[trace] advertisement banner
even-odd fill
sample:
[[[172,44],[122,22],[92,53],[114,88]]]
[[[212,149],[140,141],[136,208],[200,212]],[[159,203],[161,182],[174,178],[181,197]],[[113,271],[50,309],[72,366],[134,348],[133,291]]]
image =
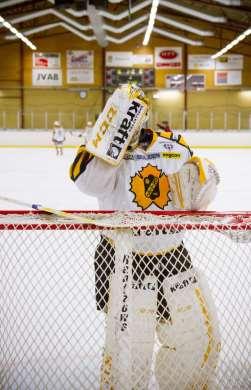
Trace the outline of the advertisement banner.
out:
[[[133,54],[133,65],[153,65],[153,55],[151,54]]]
[[[94,63],[93,58],[94,58],[93,51],[77,50],[67,50],[66,53],[67,64],[67,68],[71,69],[82,68],[80,69],[93,68]]]
[[[186,87],[188,91],[200,91],[205,89],[205,75],[201,74],[188,74],[187,77]],[[184,91],[185,87],[185,77],[182,73],[177,75],[166,75],[165,80],[165,87],[168,89],[173,89],[181,91]]]
[[[242,83],[242,72],[238,70],[234,71],[215,71],[215,85],[220,85],[224,86],[231,85],[241,85]]]
[[[32,85],[35,86],[61,86],[62,84],[62,71],[59,69],[33,69],[32,72]]]
[[[236,69],[236,70],[243,69],[243,55],[234,54],[232,55],[228,55],[222,56],[216,59],[215,62],[215,69],[219,70],[223,70]]]
[[[214,59],[212,59],[210,55],[188,55],[188,69],[191,70],[201,69],[208,70],[214,70],[215,68],[215,63]]]
[[[33,68],[37,68],[54,69],[60,68],[61,64],[61,57],[60,53],[48,53],[34,52],[33,55]]]
[[[123,52],[107,51],[106,54],[106,67],[132,67],[133,65],[133,53],[131,52]]]
[[[81,83],[85,84],[89,84],[94,83],[94,73],[93,69],[67,69],[67,83],[70,84],[81,84]]]
[[[170,69],[178,69],[182,67],[182,48],[180,47],[156,47],[155,50],[155,68]]]

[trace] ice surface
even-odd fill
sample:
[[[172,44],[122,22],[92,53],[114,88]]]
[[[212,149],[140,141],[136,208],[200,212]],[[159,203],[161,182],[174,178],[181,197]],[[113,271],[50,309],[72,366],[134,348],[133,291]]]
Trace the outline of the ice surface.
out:
[[[54,149],[38,148],[2,148],[0,155],[0,179],[1,187],[0,196],[10,197],[15,198],[28,203],[39,203],[46,207],[68,210],[93,210],[98,209],[98,204],[96,198],[85,195],[80,192],[69,178],[69,167],[74,158],[76,151],[74,148],[64,149],[64,156],[56,156]],[[217,196],[215,200],[210,207],[211,210],[226,211],[251,210],[251,182],[250,178],[251,152],[249,149],[195,149],[194,153],[202,157],[206,157],[215,163],[218,168],[221,178]],[[0,200],[0,209],[22,209],[25,207],[20,207]]]

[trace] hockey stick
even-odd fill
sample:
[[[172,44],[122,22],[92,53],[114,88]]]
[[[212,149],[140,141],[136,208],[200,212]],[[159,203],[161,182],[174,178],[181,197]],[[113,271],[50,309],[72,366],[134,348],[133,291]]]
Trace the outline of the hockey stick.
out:
[[[59,217],[70,219],[80,223],[93,224],[98,226],[102,226],[104,227],[109,226],[109,224],[104,222],[101,222],[91,218],[87,218],[76,215],[72,213],[66,212],[59,210],[46,207],[43,206],[39,204],[33,204],[25,202],[12,198],[1,196],[0,197],[0,201],[4,201],[21,206],[27,207],[34,210],[43,212],[55,215]]]
[[[117,221],[112,224],[111,220],[103,221],[93,218],[89,217],[91,218],[84,217],[60,210],[45,207],[39,204],[33,204],[25,202],[9,197],[5,197],[0,195],[0,200],[4,201],[21,206],[28,207],[28,208],[47,213],[63,218],[70,220],[73,220],[79,223],[86,224],[91,224],[96,226],[112,228],[128,228],[129,226],[126,226],[125,223]],[[143,221],[145,222],[137,223],[137,226],[146,226],[153,225],[153,222],[149,222]],[[130,228],[133,226],[130,224]]]

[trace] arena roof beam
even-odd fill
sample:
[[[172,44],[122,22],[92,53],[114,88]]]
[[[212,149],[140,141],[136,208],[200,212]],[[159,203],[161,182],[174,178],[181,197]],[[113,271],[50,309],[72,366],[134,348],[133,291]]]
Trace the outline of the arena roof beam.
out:
[[[223,5],[230,6],[240,6],[241,4],[241,0],[214,0],[214,1],[219,3]]]
[[[86,35],[66,23],[62,22],[55,22],[57,23],[53,23],[44,25],[23,31],[23,35],[27,36],[51,29],[58,27],[62,27],[83,39],[83,40],[88,41],[92,41],[96,39],[94,35]],[[6,34],[5,39],[10,40],[14,40],[18,39],[15,36],[11,35],[7,35]]]
[[[135,13],[143,9],[152,4],[152,0],[146,0],[142,2],[135,6],[131,7],[130,11],[128,10],[122,12],[118,14],[115,14],[107,11],[101,10],[99,10],[100,15],[109,19],[114,20],[121,20],[127,17],[131,14]],[[75,17],[82,17],[87,15],[87,11],[86,10],[78,11],[71,8],[69,8],[65,10],[70,14]],[[47,0],[51,3],[54,4],[54,0]]]
[[[12,24],[14,24],[34,19],[43,16],[50,15],[50,14],[55,16],[72,25],[76,28],[82,31],[86,31],[92,29],[92,27],[89,23],[85,25],[76,21],[70,17],[64,15],[58,11],[52,8],[48,9],[34,12],[14,18],[11,21]],[[110,31],[114,33],[120,33],[125,31],[141,23],[147,19],[149,15],[145,14],[138,18],[131,21],[120,27],[115,27],[111,26],[108,24],[104,23],[103,26],[104,30]]]
[[[166,24],[168,24],[183,30],[188,31],[201,36],[213,36],[214,34],[214,32],[212,31],[208,31],[199,29],[187,24],[182,23],[170,18],[165,17],[160,15],[156,15],[156,20],[157,20]]]
[[[50,29],[60,26],[66,29],[86,41],[92,41],[96,39],[94,35],[86,35],[81,32],[73,27],[68,25],[69,24],[62,22],[41,26],[24,31],[23,30],[23,35],[27,35],[26,36]],[[175,40],[192,45],[198,46],[203,45],[201,41],[192,40],[185,37],[170,32],[164,31],[155,27],[154,26],[153,31],[163,36],[169,37]],[[133,32],[126,35],[124,37],[118,38],[107,35],[107,41],[119,44],[126,42],[135,37],[145,32],[145,26],[138,29]],[[7,35],[5,38],[9,40],[13,40],[18,39],[12,35]]]
[[[20,4],[29,1],[27,0],[10,0],[6,1],[2,1],[0,4],[0,8],[3,8]]]
[[[203,45],[203,43],[202,41],[194,40],[179,35],[171,32],[165,31],[156,27],[154,27],[153,30],[155,32],[166,37],[168,37],[181,42],[186,43],[193,46],[199,46]]]
[[[84,40],[88,41],[92,41],[96,39],[94,35],[88,35],[88,36],[82,33],[78,30],[67,24],[63,22],[57,22],[59,23],[54,23],[47,25],[45,25],[27,30],[22,33],[27,36],[36,33],[50,29],[60,26],[70,31]],[[117,38],[110,36],[107,35],[107,41],[108,41],[119,44],[127,41],[138,35],[139,35],[145,31],[145,27],[141,27],[143,28],[136,30],[133,32],[121,38]],[[4,38],[10,40],[14,40],[18,39],[14,36],[12,35],[8,35]]]
[[[165,0],[160,0],[160,5],[188,15],[199,18],[200,19],[214,23],[224,23],[227,21],[225,17],[211,15],[197,10],[193,8],[184,6],[179,4],[176,2]]]
[[[120,27],[114,27],[108,24],[104,24],[103,26],[105,30],[110,31],[117,34],[120,33],[121,33],[147,20],[148,18],[148,14],[145,14],[136,19],[132,20],[131,22],[127,23]]]
[[[52,8],[51,8],[43,10],[32,12],[28,14],[17,17],[12,19],[10,23],[14,24],[34,19],[42,16],[53,15],[64,21],[69,24],[71,24],[75,27],[83,31],[92,29],[90,28],[92,27],[88,24],[89,25],[83,25],[83,24],[76,21],[71,18]]]

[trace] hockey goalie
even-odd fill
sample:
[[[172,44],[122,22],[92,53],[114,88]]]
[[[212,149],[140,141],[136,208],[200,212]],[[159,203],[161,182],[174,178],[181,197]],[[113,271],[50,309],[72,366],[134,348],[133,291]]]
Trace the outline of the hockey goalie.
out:
[[[106,317],[106,333],[100,383],[100,390],[130,390],[135,389],[185,390],[192,389],[203,390],[216,389],[215,375],[220,349],[220,340],[216,309],[203,273],[193,265],[193,261],[184,243],[183,232],[164,229],[134,229],[103,230],[96,250],[94,259],[96,299],[97,309],[104,312]],[[217,169],[212,162],[194,155],[183,137],[172,132],[158,132],[146,127],[149,110],[149,102],[141,89],[130,85],[123,85],[112,94],[94,126],[86,145],[80,146],[70,169],[71,178],[82,192],[98,198],[100,210],[136,211],[191,210],[205,210],[215,197],[219,180]]]

